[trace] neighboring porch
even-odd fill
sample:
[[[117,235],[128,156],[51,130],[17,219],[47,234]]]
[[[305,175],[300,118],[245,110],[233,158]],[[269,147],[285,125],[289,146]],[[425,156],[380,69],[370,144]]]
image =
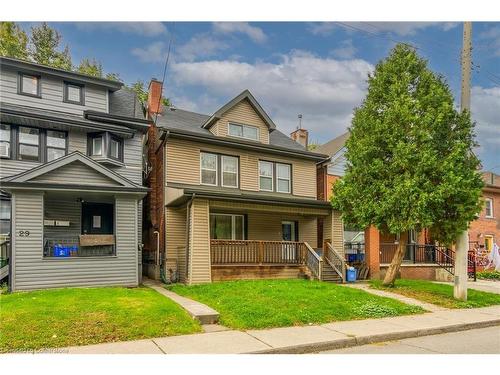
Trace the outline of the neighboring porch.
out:
[[[176,266],[180,281],[190,284],[223,280],[269,278],[290,278],[305,277],[327,279],[331,281],[342,281],[344,276],[343,266],[342,225],[339,215],[324,203],[315,207],[295,205],[265,204],[199,198],[195,198],[183,207],[167,207],[167,264],[172,267]],[[317,217],[323,218],[325,244],[329,243],[326,248],[317,242]],[[181,237],[179,224],[185,223],[189,219],[188,239]],[[172,258],[173,250],[177,250],[175,260]]]

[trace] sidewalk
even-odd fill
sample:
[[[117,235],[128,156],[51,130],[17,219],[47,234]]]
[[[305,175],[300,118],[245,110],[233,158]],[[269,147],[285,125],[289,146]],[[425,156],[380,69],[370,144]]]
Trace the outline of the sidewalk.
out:
[[[476,281],[470,281],[466,284],[468,289],[473,289],[486,292],[500,294],[500,281],[492,280],[483,280],[479,279]],[[453,283],[449,282],[435,282],[442,284],[453,285]]]
[[[114,353],[129,354],[223,354],[250,353],[311,353],[324,350],[335,349],[385,341],[479,328],[500,325],[500,305],[475,309],[443,310],[417,315],[389,318],[339,322],[317,325],[260,330],[238,331],[233,330],[123,342],[65,348],[61,349],[62,353],[110,354]]]

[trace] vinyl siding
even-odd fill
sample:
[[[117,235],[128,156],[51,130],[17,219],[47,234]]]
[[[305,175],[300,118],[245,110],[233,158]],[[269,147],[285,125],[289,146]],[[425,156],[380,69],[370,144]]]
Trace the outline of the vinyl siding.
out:
[[[118,183],[105,175],[94,170],[94,169],[79,161],[75,161],[30,180],[32,182],[42,183],[63,184],[74,183],[72,182],[83,183],[86,185],[99,186],[122,186]]]
[[[239,156],[240,164],[240,189],[250,191],[259,191],[259,187],[258,164],[259,160],[266,160],[292,164],[292,192],[294,196],[299,196],[316,198],[316,166],[314,161],[287,157],[288,158],[281,157],[271,154],[260,153],[240,150],[235,148],[223,147],[189,141],[174,139],[170,139],[167,143],[166,149],[167,157],[167,184],[171,182],[200,185],[200,152],[204,151],[220,153],[231,155]]]
[[[115,232],[117,252],[115,257],[48,259],[43,259],[43,223],[44,201],[42,193],[34,192],[16,192],[13,195],[14,218],[13,223],[14,242],[13,246],[14,256],[13,268],[14,290],[20,290],[39,289],[57,287],[110,285],[125,285],[136,286],[138,281],[137,252],[137,206],[135,198],[123,197],[117,198],[115,202],[116,228]],[[18,235],[19,230],[30,230],[30,237],[22,237]]]
[[[85,85],[85,105],[72,104],[63,102],[64,79],[46,75],[41,75],[41,98],[32,97],[18,94],[18,75],[17,71],[13,69],[2,67],[0,77],[0,95],[2,102],[18,105],[82,115],[84,110],[94,110],[104,112],[108,112],[107,98],[108,94],[107,90],[94,85],[89,84]]]
[[[204,199],[194,199],[191,208],[191,226],[189,244],[190,242],[189,253],[189,278],[188,283],[191,284],[204,283],[211,282],[210,240],[209,235],[209,209],[208,200]]]
[[[341,217],[341,213],[338,211],[333,211],[324,219],[323,228],[323,240],[331,243],[333,247],[338,253],[343,255],[344,253],[343,223]]]
[[[81,204],[76,198],[72,199],[68,198],[47,198],[46,196],[44,203],[44,219],[59,220],[66,220],[70,222],[70,227],[52,226],[44,226],[44,236],[47,238],[78,238],[81,233]]]
[[[346,149],[344,148],[339,151],[339,152],[335,157],[327,166],[327,170],[329,175],[339,176],[341,177],[345,175],[345,171],[347,166],[347,160],[345,156],[345,153]]]
[[[224,137],[230,137],[228,131],[228,123],[232,122],[254,126],[259,129],[260,142],[269,144],[269,129],[266,124],[253,108],[248,100],[245,99],[226,112],[210,129],[213,134]]]
[[[167,207],[165,212],[166,218],[166,242],[167,264],[167,269],[171,269],[178,272],[181,282],[185,282],[186,276],[186,263],[185,258],[186,236],[186,209],[184,208],[179,209],[175,208]]]

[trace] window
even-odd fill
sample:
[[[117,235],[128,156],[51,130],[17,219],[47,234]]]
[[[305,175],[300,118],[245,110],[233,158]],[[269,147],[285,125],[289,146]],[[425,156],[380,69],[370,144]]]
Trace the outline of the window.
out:
[[[103,154],[103,140],[102,136],[97,136],[99,137],[93,137],[92,139],[91,156],[102,156]]]
[[[223,155],[221,156],[222,170],[222,187],[238,187],[238,158],[236,157]]]
[[[20,73],[19,76],[19,91],[18,89],[19,94],[31,96],[40,97],[41,96],[40,89],[40,78],[39,76]]]
[[[493,218],[494,217],[493,206],[493,199],[491,198],[486,198],[485,201],[485,217],[489,218]]]
[[[19,136],[18,159],[20,160],[39,161],[40,130],[35,128],[19,127],[19,131],[18,138]]]
[[[260,190],[269,191],[273,191],[273,163],[271,162],[263,161],[259,161],[259,176]]]
[[[202,152],[201,155],[201,183],[208,185],[217,185],[217,154]]]
[[[11,203],[10,199],[1,199],[0,202],[0,234],[4,235],[8,235],[10,232],[11,209]]]
[[[60,158],[66,154],[66,133],[59,131],[47,130],[46,137],[46,144],[47,162]]]
[[[244,138],[254,140],[259,140],[259,130],[257,127],[248,125],[236,124],[230,123],[228,126],[228,131],[231,136]]]
[[[493,245],[494,241],[493,240],[493,236],[489,235],[486,235],[484,238],[484,246],[486,251],[489,252],[493,249]]]
[[[121,160],[121,143],[119,139],[115,138],[111,137],[113,138],[110,138],[110,144],[109,157],[113,158],[114,159]]]
[[[84,89],[83,85],[73,83],[65,82],[64,85],[64,102],[65,102],[82,105],[84,104]]]
[[[291,189],[291,172],[291,166],[287,164],[282,164],[278,163],[276,164],[277,186],[277,191],[280,192],[286,193],[290,193]]]
[[[243,240],[245,236],[244,233],[244,215],[222,214],[210,214],[210,238],[213,239],[241,240]]]
[[[116,162],[123,162],[124,155],[123,148],[123,140],[107,132],[102,133],[98,133],[90,134],[88,140],[88,155],[92,157],[97,157],[97,159],[104,162],[108,162],[112,164],[116,164]]]
[[[260,160],[259,163],[259,185],[261,191],[274,191],[282,193],[291,193],[291,165],[282,163],[276,163],[268,161],[264,161]]]
[[[0,157],[6,158],[10,158],[11,156],[11,130],[10,126],[2,124],[0,126]]]

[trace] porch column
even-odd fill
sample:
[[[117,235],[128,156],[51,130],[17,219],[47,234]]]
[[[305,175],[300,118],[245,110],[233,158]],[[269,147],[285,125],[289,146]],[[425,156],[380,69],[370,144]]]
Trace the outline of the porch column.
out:
[[[369,268],[369,275],[371,279],[378,279],[380,276],[380,233],[375,227],[371,226],[365,230],[365,260]]]
[[[189,250],[188,284],[206,283],[211,282],[211,267],[210,244],[209,215],[209,203],[207,199],[195,199],[191,206],[190,221]]]
[[[324,218],[323,225],[323,242],[330,242],[335,250],[342,255],[344,254],[343,223],[341,217],[341,215],[339,211],[332,210],[329,215]]]

